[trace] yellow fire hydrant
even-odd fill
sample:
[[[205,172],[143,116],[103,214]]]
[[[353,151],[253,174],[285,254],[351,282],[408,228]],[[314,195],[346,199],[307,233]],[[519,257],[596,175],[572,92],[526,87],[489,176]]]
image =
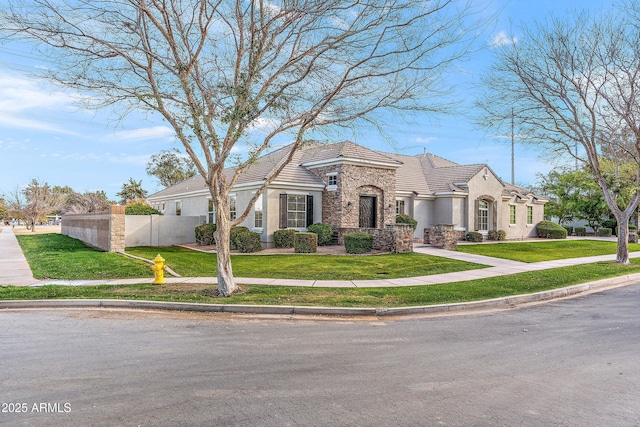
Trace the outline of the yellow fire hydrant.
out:
[[[155,279],[152,284],[165,284],[164,275],[164,271],[166,267],[164,263],[165,259],[158,254],[153,261],[154,265],[150,267],[154,270]]]

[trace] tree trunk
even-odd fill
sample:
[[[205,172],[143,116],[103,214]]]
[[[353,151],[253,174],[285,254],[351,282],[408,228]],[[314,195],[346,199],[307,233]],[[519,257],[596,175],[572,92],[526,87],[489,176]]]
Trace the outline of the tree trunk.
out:
[[[229,296],[238,290],[238,286],[235,282],[233,275],[231,261],[230,235],[231,223],[229,210],[228,191],[218,193],[222,195],[214,198],[216,220],[216,231],[214,235],[216,241],[217,263],[217,273],[218,291],[221,296]]]
[[[629,264],[628,243],[629,231],[628,224],[630,217],[624,210],[616,219],[618,223],[617,243],[616,263]]]

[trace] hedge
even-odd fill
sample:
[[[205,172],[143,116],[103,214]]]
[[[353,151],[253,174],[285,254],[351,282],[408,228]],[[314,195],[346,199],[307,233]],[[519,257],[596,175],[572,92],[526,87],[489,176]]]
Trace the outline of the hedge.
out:
[[[537,223],[537,231],[538,237],[546,238],[561,239],[565,239],[567,236],[567,230],[563,227],[551,221],[544,220]]]
[[[235,244],[238,250],[242,253],[249,253],[258,252],[263,249],[261,242],[261,237],[260,233],[247,231],[238,233],[235,237]]]
[[[576,227],[574,229],[576,237],[577,236],[586,236],[586,227]]]
[[[567,231],[567,235],[571,235],[572,234],[574,230],[573,226],[563,226]]]
[[[416,230],[418,221],[409,216],[405,214],[399,214],[397,215],[396,216],[396,223],[407,224],[413,225],[412,226],[414,230]]]
[[[328,224],[318,223],[310,225],[307,228],[309,232],[317,234],[317,244],[321,246],[326,246],[332,244],[333,235],[334,231],[332,226]]]
[[[208,223],[204,224],[195,227],[195,237],[197,245],[214,245],[215,241],[214,234],[216,230],[216,223]]]
[[[488,239],[491,240],[502,241],[506,239],[506,232],[503,230],[490,230],[488,233]]]
[[[467,241],[476,242],[482,242],[483,240],[483,236],[481,233],[472,231],[473,232],[468,232],[465,237],[465,238]]]
[[[125,207],[125,215],[163,215],[162,212],[155,209],[148,205],[141,203],[133,203]]]
[[[290,248],[294,247],[294,235],[299,231],[290,229],[283,229],[274,231],[273,235],[274,239],[274,244],[276,248]]]
[[[244,233],[249,233],[250,231],[247,227],[241,226],[236,226],[231,228],[230,233],[230,247],[232,250],[239,249],[237,240],[239,235],[243,234]]]
[[[365,233],[356,232],[352,233],[348,233],[344,235],[344,244],[346,253],[353,254],[360,254],[367,253],[372,251],[373,241],[373,236]]]
[[[316,253],[318,244],[318,234],[311,232],[300,232],[295,234],[294,239],[294,253]]]
[[[611,237],[612,235],[612,229],[610,228],[604,227],[600,227],[598,230],[598,236],[601,237]]]

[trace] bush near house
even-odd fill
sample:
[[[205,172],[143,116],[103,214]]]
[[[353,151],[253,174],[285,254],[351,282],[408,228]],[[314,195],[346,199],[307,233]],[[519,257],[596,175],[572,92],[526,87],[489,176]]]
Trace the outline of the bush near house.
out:
[[[212,223],[203,224],[195,227],[195,237],[197,245],[214,245],[215,243],[214,234],[216,230],[216,224]]]
[[[576,237],[577,236],[586,236],[586,227],[576,227],[574,229]]]
[[[491,240],[502,241],[506,239],[506,232],[503,230],[491,230],[488,232],[488,236],[489,240]]]
[[[125,208],[125,215],[164,215],[159,211],[146,204],[137,202],[127,205]]]
[[[294,235],[299,231],[288,229],[283,229],[279,230],[275,230],[273,234],[275,247],[278,248],[290,248],[294,247]]]
[[[260,233],[248,231],[238,233],[235,238],[235,245],[241,253],[249,253],[258,252],[263,249],[261,242],[261,237]]]
[[[317,244],[321,246],[327,246],[332,243],[333,233],[334,231],[332,226],[327,224],[320,223],[316,223],[308,226],[307,228],[309,232],[317,234]]]
[[[551,221],[544,220],[537,223],[537,229],[538,237],[546,238],[561,239],[565,239],[567,236],[567,230],[563,227]]]
[[[234,250],[238,249],[237,240],[239,235],[243,234],[244,233],[249,233],[250,231],[247,227],[241,226],[236,226],[231,228],[230,233],[230,247],[233,251]]]
[[[372,251],[373,243],[373,236],[365,233],[354,232],[356,233],[348,233],[344,235],[344,241],[345,251],[350,254],[360,254],[367,253]]]
[[[295,234],[294,239],[294,253],[316,253],[318,244],[318,234],[311,232],[300,232]]]
[[[612,229],[610,228],[604,227],[600,227],[598,230],[598,236],[601,237],[611,237],[612,235]]]
[[[472,231],[473,232],[468,232],[465,237],[465,240],[473,242],[482,242],[483,240],[483,236],[481,233]]]
[[[409,216],[405,214],[399,214],[397,215],[396,216],[396,223],[407,224],[413,225],[412,226],[414,230],[416,230],[418,221]]]

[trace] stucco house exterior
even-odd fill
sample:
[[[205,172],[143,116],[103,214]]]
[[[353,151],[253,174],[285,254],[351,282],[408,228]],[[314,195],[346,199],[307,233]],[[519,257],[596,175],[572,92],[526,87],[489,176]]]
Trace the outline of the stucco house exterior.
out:
[[[268,245],[272,244],[274,231],[285,227],[304,231],[309,224],[321,222],[332,225],[337,232],[351,231],[358,228],[381,228],[394,223],[397,213],[409,215],[419,222],[413,238],[422,239],[426,230],[437,224],[451,224],[462,238],[468,231],[477,231],[486,235],[491,230],[505,230],[508,240],[536,235],[535,225],[543,219],[544,204],[547,199],[501,181],[487,164],[461,165],[431,154],[411,156],[375,151],[349,141],[331,144],[308,143],[294,154],[294,158],[264,192],[242,225],[262,234],[262,242]],[[215,221],[210,195],[202,177],[197,176],[149,196],[148,202],[166,215],[200,216],[202,223]],[[244,210],[248,202],[264,181],[264,177],[286,157],[290,148],[286,146],[262,157],[241,175],[230,195],[231,214],[232,218]]]

